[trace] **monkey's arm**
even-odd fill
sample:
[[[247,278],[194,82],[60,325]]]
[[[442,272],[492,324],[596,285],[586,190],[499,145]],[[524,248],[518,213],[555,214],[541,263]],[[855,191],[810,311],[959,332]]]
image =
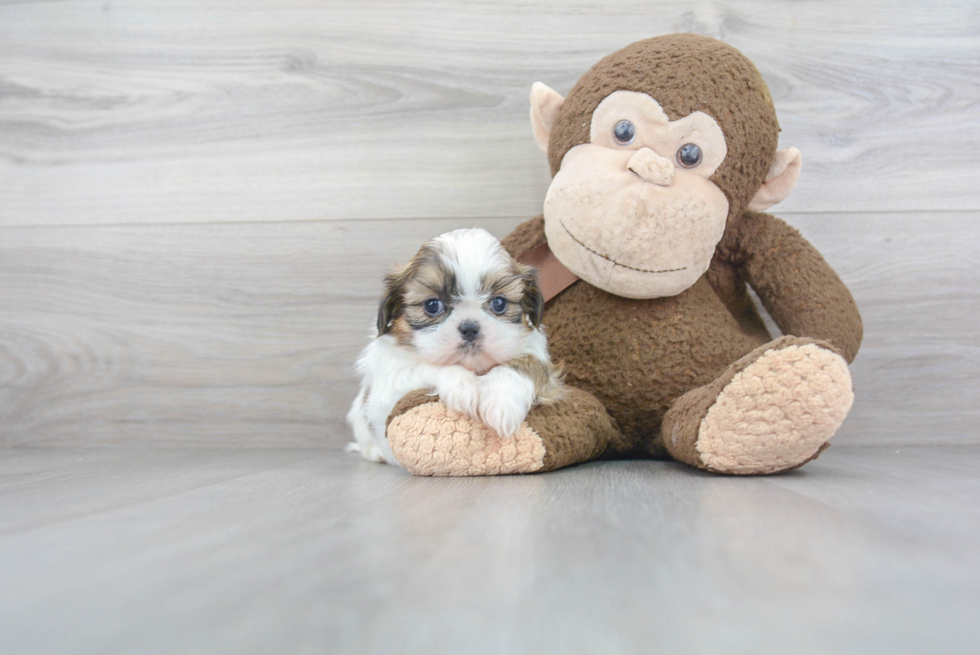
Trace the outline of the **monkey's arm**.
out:
[[[786,334],[828,341],[839,349],[849,364],[856,356],[863,334],[862,321],[853,297],[838,275],[827,263],[816,249],[794,229],[781,220],[770,215],[751,211],[744,214],[735,232],[736,239],[729,254],[732,262],[739,266],[740,274],[754,289],[777,325]]]

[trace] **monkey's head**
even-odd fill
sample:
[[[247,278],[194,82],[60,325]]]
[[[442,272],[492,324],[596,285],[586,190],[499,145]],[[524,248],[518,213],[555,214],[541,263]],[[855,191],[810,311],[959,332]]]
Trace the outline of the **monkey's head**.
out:
[[[689,34],[676,34],[639,41],[602,59],[577,82],[566,99],[540,82],[531,87],[531,119],[536,141],[549,158],[553,176],[544,204],[545,231],[551,251],[570,270],[584,280],[611,293],[632,298],[653,298],[677,295],[694,284],[704,274],[725,231],[746,209],[763,210],[787,197],[800,172],[801,156],[795,148],[777,151],[779,126],[767,87],[755,66],[737,50],[715,39]]]

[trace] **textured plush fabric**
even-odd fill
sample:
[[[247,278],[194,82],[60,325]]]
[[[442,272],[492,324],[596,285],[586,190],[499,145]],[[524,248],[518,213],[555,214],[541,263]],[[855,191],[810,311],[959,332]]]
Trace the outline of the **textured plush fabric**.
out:
[[[725,134],[729,154],[710,179],[723,191],[730,204],[725,230],[705,275],[676,296],[650,299],[626,299],[579,279],[546,303],[543,319],[553,360],[563,363],[566,382],[574,389],[567,402],[547,409],[558,419],[538,423],[535,408],[526,422],[545,448],[540,471],[598,457],[650,456],[672,457],[697,467],[724,473],[771,473],[799,466],[818,454],[848,411],[852,397],[846,366],[855,357],[862,338],[861,318],[850,292],[821,256],[798,232],[773,216],[745,209],[772,165],[779,131],[770,97],[756,68],[733,48],[715,40],[692,35],[673,35],[638,42],[600,61],[572,88],[553,126],[548,156],[554,173],[570,148],[588,141],[592,110],[614,90],[646,92],[659,102],[672,121],[698,110],[715,118]],[[547,241],[542,216],[518,226],[502,243],[515,258]],[[773,341],[746,289],[750,283],[785,336]]]
[[[765,181],[749,203],[747,209],[754,211],[764,211],[774,205],[786,199],[794,187],[799,177],[802,167],[802,155],[798,149],[794,148],[778,149]]]
[[[675,297],[647,300],[634,300],[612,295],[582,281],[573,284],[546,305],[543,323],[547,330],[552,358],[563,363],[566,382],[595,396],[613,417],[625,437],[623,454],[651,453],[658,456],[667,456],[659,437],[660,424],[672,401],[690,389],[706,384],[724,371],[728,365],[770,339],[763,327],[747,334],[704,277],[689,289]],[[509,251],[518,252],[544,241],[543,220],[538,218],[520,226],[502,242]]]
[[[409,394],[396,405],[388,421],[388,438],[395,456],[412,474],[430,476],[464,476],[527,473],[551,470],[597,457],[610,442],[621,438],[609,416],[594,398],[576,389],[570,389],[561,403],[533,408],[525,423],[513,437],[501,438],[477,421],[443,406],[436,397],[421,391]]]
[[[542,471],[551,470],[595,458],[608,449],[615,450],[623,449],[623,437],[606,411],[596,398],[578,389],[569,388],[562,401],[554,405],[533,407],[525,422],[543,439],[547,451],[543,463]]]
[[[647,93],[658,101],[672,121],[696,111],[703,111],[715,119],[725,134],[729,155],[711,178],[729,199],[729,218],[739,216],[768,173],[777,148],[779,127],[768,90],[756,67],[735,48],[714,39],[690,34],[675,34],[638,41],[602,59],[579,79],[567,96],[551,133],[548,156],[553,176],[558,171],[565,153],[576,145],[588,142],[592,113],[602,100],[614,91],[622,90]]]
[[[818,251],[795,230],[781,220],[764,213],[746,212],[739,220],[732,223],[718,250],[721,257],[737,270],[739,276],[753,288],[779,328],[786,334],[810,337],[827,341],[839,349],[848,363],[852,362],[858,351],[863,335],[863,325],[854,299],[835,271],[828,265]]]
[[[502,439],[481,423],[446,407],[440,403],[430,402],[397,416],[389,426],[389,442],[396,457],[413,475],[434,476],[470,476],[536,472],[542,470],[545,448],[541,438],[525,425],[511,437]]]
[[[861,320],[849,291],[815,249],[783,221],[765,214],[749,213],[753,230],[736,232],[744,238],[729,239],[729,247],[719,251],[708,274],[688,290],[672,298],[633,300],[614,296],[579,280],[547,304],[542,323],[547,329],[552,357],[564,364],[566,382],[597,396],[624,434],[627,453],[649,453],[655,456],[668,456],[659,431],[664,415],[674,401],[690,390],[713,381],[735,361],[772,340],[746,292],[744,277],[749,261],[759,278],[771,281],[755,289],[783,332],[824,340],[852,361],[861,340]],[[502,243],[514,256],[545,241],[541,216],[519,226]]]
[[[843,358],[829,344],[810,339],[786,336],[760,347],[734,363],[712,383],[687,392],[673,403],[663,422],[663,442],[672,457],[696,467],[719,472],[742,474],[772,473],[793,468],[813,458],[824,448],[850,409],[853,399],[851,379]]]
[[[811,457],[835,434],[852,406],[853,400],[852,381],[846,364],[841,356],[812,343],[769,350],[750,366],[737,374],[722,390],[700,424],[697,446],[701,461],[707,469],[739,474],[760,474],[781,471]]]

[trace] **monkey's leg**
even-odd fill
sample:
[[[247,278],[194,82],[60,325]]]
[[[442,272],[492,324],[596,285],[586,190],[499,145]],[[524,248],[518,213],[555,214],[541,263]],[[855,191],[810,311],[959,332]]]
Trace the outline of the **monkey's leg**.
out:
[[[661,435],[668,452],[676,459],[701,469],[728,474],[770,474],[798,467],[819,455],[844,420],[853,402],[852,381],[845,361],[829,344],[811,339],[785,336],[756,349],[733,364],[714,382],[690,391],[676,400],[665,415]]]
[[[569,387],[564,398],[554,405],[533,407],[516,435],[503,439],[478,420],[449,409],[422,390],[408,394],[397,404],[388,420],[388,440],[397,459],[411,474],[434,476],[467,476],[543,472],[596,458],[610,445],[622,440],[619,430],[599,401],[586,392]]]

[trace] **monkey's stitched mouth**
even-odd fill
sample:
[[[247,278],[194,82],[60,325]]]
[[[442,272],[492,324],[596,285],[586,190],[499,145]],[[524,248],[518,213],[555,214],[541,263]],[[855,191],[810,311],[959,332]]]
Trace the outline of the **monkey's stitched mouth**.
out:
[[[643,269],[623,264],[616,261],[611,258],[596,251],[588,246],[576,237],[565,225],[563,221],[559,220],[560,224],[566,232],[575,242],[588,251],[597,256],[613,263],[614,265],[639,272],[650,273],[661,273],[676,272],[686,270],[687,267],[676,268],[672,269],[655,270]]]

